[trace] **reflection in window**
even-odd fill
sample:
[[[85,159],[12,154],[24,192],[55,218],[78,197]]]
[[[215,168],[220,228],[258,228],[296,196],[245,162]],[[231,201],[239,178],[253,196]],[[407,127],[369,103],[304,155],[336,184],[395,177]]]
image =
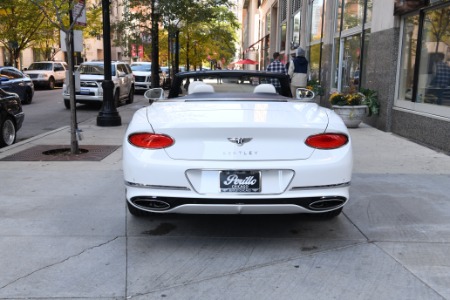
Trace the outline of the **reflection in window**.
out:
[[[344,8],[343,23],[343,30],[349,29],[358,26],[362,26],[364,15],[364,2],[359,0],[345,0]]]
[[[450,6],[430,11],[425,14],[422,38],[422,52],[421,50],[418,90],[416,102],[422,102],[432,104],[445,105],[450,106],[450,55],[449,51],[450,41]]]
[[[405,19],[402,39],[401,66],[400,76],[399,95],[400,99],[412,100],[412,94],[414,75],[414,68],[416,53],[417,43],[418,29],[419,17],[418,15],[412,16]]]
[[[319,44],[312,45],[310,48],[310,62],[309,60],[310,68],[310,73],[311,79],[316,80],[320,80],[320,69],[321,43],[317,43]]]
[[[340,46],[339,38],[335,38],[334,41],[334,54],[333,63],[334,61],[332,73],[333,78],[332,83],[332,88],[337,89],[338,89],[339,75],[339,64],[340,58],[339,60]]]
[[[281,24],[281,28],[280,41],[280,50],[281,52],[285,51],[286,39],[286,32],[287,26],[286,22],[285,22]]]
[[[314,1],[313,4],[312,8],[311,33],[311,41],[317,41],[321,40],[322,36],[322,20],[324,5],[324,1],[322,0],[318,0],[320,1]]]
[[[358,33],[358,35],[351,36],[344,39],[344,52],[343,61],[341,66],[342,78],[342,91],[354,91],[358,89],[360,74],[359,64],[360,60],[360,51],[361,37]]]
[[[426,11],[422,21],[418,15],[406,17],[404,21],[402,40],[402,47],[401,66],[399,88],[399,99],[419,103],[450,106],[450,5]],[[418,41],[420,21],[423,22],[422,37],[420,44]],[[416,53],[420,53],[419,60],[416,56]],[[418,74],[414,73],[418,68]],[[418,60],[419,65],[415,66]]]
[[[293,27],[291,43],[291,49],[293,49],[297,48],[300,44],[300,12],[299,12],[294,16],[293,21]]]

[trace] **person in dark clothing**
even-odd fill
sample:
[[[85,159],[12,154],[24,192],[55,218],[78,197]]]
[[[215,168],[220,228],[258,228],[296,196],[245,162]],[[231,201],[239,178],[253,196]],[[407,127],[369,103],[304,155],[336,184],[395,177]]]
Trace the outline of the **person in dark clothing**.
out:
[[[288,73],[291,79],[291,91],[293,98],[296,98],[296,88],[305,88],[307,84],[308,61],[305,57],[305,50],[300,47],[296,49],[296,57],[290,62]]]

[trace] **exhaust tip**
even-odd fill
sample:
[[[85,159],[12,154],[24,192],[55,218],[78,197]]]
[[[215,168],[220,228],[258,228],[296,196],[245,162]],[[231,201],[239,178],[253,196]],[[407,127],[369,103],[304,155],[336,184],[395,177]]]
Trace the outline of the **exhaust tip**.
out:
[[[164,201],[151,198],[143,198],[137,197],[132,199],[131,198],[132,203],[139,208],[146,210],[158,211],[162,211],[167,210],[171,207],[170,204]]]
[[[323,199],[316,201],[310,203],[309,206],[310,209],[316,211],[321,211],[339,208],[345,204],[346,200],[345,198],[333,198],[329,199]]]

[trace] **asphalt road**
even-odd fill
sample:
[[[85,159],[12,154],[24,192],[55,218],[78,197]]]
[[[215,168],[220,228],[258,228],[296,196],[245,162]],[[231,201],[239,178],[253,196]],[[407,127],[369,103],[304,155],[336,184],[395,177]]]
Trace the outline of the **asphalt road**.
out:
[[[31,105],[23,105],[23,110],[25,113],[25,119],[22,128],[18,131],[17,140],[16,142],[22,141],[46,132],[54,130],[66,126],[70,126],[71,122],[70,117],[70,110],[66,109],[63,102],[62,90],[59,86],[53,90],[40,89],[36,89]],[[95,118],[98,114],[100,107],[95,105],[87,105],[77,104],[77,119],[78,123],[85,121],[91,118]],[[143,95],[135,95],[137,101]]]

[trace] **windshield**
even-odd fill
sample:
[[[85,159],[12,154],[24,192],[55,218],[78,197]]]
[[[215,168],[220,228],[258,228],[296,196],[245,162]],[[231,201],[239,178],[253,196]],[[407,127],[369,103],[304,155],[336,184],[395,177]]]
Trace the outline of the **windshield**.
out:
[[[51,71],[52,69],[52,63],[33,63],[29,66],[28,70],[47,70]]]
[[[132,71],[138,71],[151,72],[151,64],[131,64],[131,67]]]
[[[190,90],[193,91],[195,85],[202,83],[206,84],[213,88],[215,93],[253,94],[254,93],[274,93],[289,97],[291,94],[289,83],[289,75],[270,72],[260,72],[256,71],[252,72],[214,71],[202,71],[200,72],[178,73],[174,81],[169,94],[169,98],[181,97],[190,94]]]
[[[102,64],[81,64],[77,70],[78,72],[79,70],[80,74],[97,75],[104,75],[104,65]],[[115,76],[115,65],[113,65],[111,66],[112,70],[112,76]]]

